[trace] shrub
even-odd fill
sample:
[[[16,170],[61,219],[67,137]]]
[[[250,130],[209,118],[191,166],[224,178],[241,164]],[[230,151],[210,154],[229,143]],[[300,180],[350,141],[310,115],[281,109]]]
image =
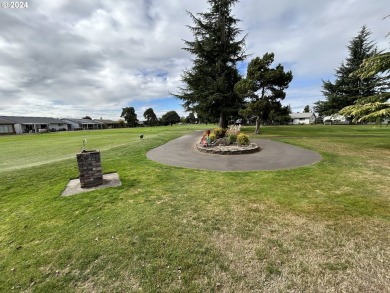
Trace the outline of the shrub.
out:
[[[249,145],[250,141],[249,136],[243,133],[239,133],[241,134],[238,134],[237,139],[237,143],[240,145]]]
[[[218,138],[222,138],[224,137],[226,133],[226,129],[220,128],[215,128],[213,131],[216,136],[217,140]]]
[[[216,135],[213,131],[211,134],[210,132],[209,138],[211,142],[215,141],[216,139]]]
[[[230,134],[226,136],[229,144],[235,143],[237,140],[237,135],[233,133]]]
[[[229,144],[235,143],[237,140],[237,136],[239,135],[241,126],[231,125],[227,130],[225,136],[227,137]]]

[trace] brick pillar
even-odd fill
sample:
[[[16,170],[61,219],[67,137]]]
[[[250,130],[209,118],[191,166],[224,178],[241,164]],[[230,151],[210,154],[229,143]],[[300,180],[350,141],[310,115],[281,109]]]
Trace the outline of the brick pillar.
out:
[[[84,151],[76,155],[78,164],[80,182],[81,188],[85,188],[98,186],[103,184],[103,178],[101,164],[100,155],[100,151]]]

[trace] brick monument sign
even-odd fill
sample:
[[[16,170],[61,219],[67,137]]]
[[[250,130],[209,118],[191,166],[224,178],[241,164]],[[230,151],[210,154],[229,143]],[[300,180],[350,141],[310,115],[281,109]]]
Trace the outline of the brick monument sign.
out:
[[[95,187],[103,184],[103,177],[101,163],[100,155],[100,151],[87,151],[83,150],[81,153],[77,154],[77,158],[79,173],[80,184],[81,188]]]

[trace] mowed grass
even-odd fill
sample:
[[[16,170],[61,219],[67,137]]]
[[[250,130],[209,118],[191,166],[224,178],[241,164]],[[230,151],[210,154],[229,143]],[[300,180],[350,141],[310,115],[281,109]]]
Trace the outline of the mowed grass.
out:
[[[299,126],[265,127],[260,138],[269,138],[314,150],[322,154],[323,160],[317,164],[291,170],[247,172],[220,172],[184,169],[162,165],[146,159],[146,153],[150,149],[191,131],[214,126],[203,125],[61,133],[0,137],[0,292],[389,292],[390,285],[390,127],[356,126]],[[122,182],[121,187],[100,190],[67,197],[60,196],[69,179],[78,177],[75,155],[81,148],[84,137],[88,139],[88,148],[102,150],[103,173],[118,172]],[[145,134],[145,139],[140,140],[139,133]],[[250,134],[254,128],[244,128]]]
[[[139,142],[139,136],[144,133],[148,139],[149,132],[154,137],[159,136],[157,129],[140,128],[133,131],[128,131],[128,129],[114,129],[98,131],[91,130],[89,131],[63,132],[44,134],[40,134],[39,138],[34,135],[0,136],[1,149],[0,160],[0,172],[45,164],[70,158],[74,158],[75,154],[81,151],[83,147],[83,142],[85,138],[87,142],[86,149],[97,149],[101,151],[105,151],[114,147],[130,145],[135,142]],[[181,129],[164,127],[158,129],[165,133],[173,133],[179,135],[184,131],[197,128],[193,125],[191,126],[181,127]]]

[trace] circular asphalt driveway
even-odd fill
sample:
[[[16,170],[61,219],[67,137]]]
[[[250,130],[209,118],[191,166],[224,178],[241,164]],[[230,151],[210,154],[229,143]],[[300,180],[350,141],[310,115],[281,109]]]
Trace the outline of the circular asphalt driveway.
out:
[[[232,155],[223,155],[203,153],[197,150],[196,144],[203,132],[197,130],[196,132],[183,136],[151,150],[147,154],[147,158],[160,163],[172,166],[196,169],[223,171],[244,171],[267,170],[277,170],[290,169],[313,164],[319,162],[322,158],[319,154],[313,151],[283,143],[265,139],[251,139],[262,148],[260,152],[250,154]]]

